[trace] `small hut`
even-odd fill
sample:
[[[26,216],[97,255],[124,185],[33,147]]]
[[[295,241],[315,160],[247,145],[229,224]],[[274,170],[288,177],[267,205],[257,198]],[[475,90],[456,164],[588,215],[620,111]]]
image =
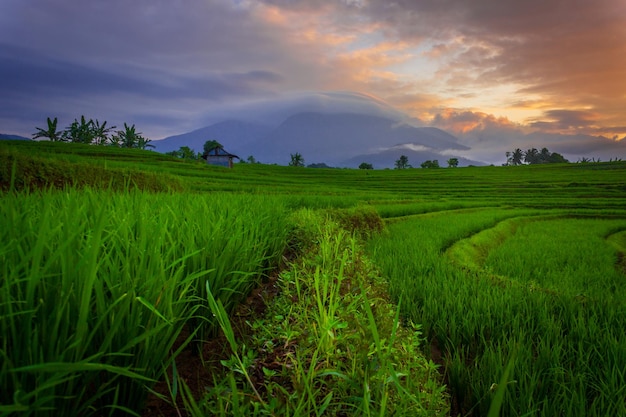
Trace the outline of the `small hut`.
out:
[[[233,166],[233,158],[241,159],[236,155],[232,154],[224,150],[223,146],[216,146],[210,149],[203,154],[202,158],[206,160],[207,164],[223,166],[230,168],[234,167]]]

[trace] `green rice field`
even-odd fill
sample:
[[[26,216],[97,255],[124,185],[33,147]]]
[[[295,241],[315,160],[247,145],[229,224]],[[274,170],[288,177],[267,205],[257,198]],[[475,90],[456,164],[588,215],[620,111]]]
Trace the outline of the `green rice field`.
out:
[[[626,162],[392,170],[317,169],[238,163],[231,169],[178,160],[155,152],[63,143],[0,140],[0,415],[31,416],[168,415],[164,406],[150,408],[156,397],[182,415],[231,415],[626,416]],[[211,374],[195,391],[180,362],[188,350],[200,358]],[[274,294],[264,313],[241,313],[253,290],[270,285]],[[225,337],[221,345],[228,355],[213,363],[201,346],[217,337]]]

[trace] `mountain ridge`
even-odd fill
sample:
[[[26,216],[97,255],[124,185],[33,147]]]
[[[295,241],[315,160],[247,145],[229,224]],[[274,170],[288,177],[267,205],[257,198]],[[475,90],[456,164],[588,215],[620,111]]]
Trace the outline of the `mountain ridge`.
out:
[[[0,140],[31,140],[31,138],[26,137],[18,135],[8,134],[4,134],[0,133]]]
[[[242,120],[231,120],[217,123],[183,134],[172,136],[159,141],[153,141],[156,151],[165,152],[178,149],[182,146],[188,146],[198,152],[202,151],[202,146],[206,140],[217,140],[230,152],[243,157],[251,154],[257,160],[264,163],[275,163],[285,165],[289,163],[291,154],[298,152],[308,161],[313,161],[339,167],[356,167],[363,161],[355,162],[354,157],[380,154],[386,156],[397,153],[397,147],[405,146],[408,154],[424,159],[448,159],[455,151],[459,153],[469,149],[454,136],[440,129],[433,127],[418,127],[379,115],[345,112],[328,113],[311,111],[293,113],[274,127],[254,122],[246,122]],[[390,159],[383,167],[392,167],[396,159]],[[481,163],[456,156],[460,160],[476,164]],[[376,158],[378,166],[381,158]]]

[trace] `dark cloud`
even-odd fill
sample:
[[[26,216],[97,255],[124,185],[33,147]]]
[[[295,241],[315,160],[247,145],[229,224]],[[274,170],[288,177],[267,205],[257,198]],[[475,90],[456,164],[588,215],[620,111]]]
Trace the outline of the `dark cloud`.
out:
[[[546,110],[539,120],[532,121],[528,124],[534,128],[549,131],[568,131],[572,130],[583,131],[591,129],[596,127],[600,115],[594,112],[577,110],[558,109]]]
[[[90,68],[72,63],[60,61],[20,48],[10,48],[0,45],[0,56],[2,56],[2,65],[0,65],[0,88],[5,95],[13,98],[23,96],[53,95],[57,97],[80,94],[87,96],[114,91],[135,91],[151,95],[158,94],[159,89],[157,85],[143,80],[123,75],[116,74],[95,68]]]
[[[389,102],[419,118],[459,134],[469,143],[488,152],[515,144],[532,130],[613,137],[626,135],[623,111],[626,98],[626,2],[613,0],[505,0],[334,0],[138,0],[134,1],[4,0],[0,4],[0,129],[14,129],[8,133],[31,131],[34,120],[54,112],[70,120],[81,114],[121,122],[141,121],[152,124],[143,131],[158,137],[199,127],[208,119],[237,110],[248,111],[261,102],[277,115],[287,103],[295,106],[336,108],[339,102],[351,109],[369,107],[351,95],[307,94],[301,92],[351,90],[371,93],[387,100],[380,108],[389,111]],[[534,115],[525,127],[506,118],[480,111],[488,92],[506,86],[509,96],[487,106],[506,115],[509,108],[532,110]],[[481,104],[469,109],[445,109],[477,99]]]

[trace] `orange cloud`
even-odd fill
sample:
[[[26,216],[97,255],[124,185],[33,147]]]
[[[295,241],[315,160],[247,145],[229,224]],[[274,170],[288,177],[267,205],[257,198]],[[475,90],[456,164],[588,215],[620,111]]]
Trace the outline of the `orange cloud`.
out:
[[[474,131],[498,128],[501,129],[518,129],[521,127],[505,117],[499,117],[489,114],[467,110],[449,109],[444,109],[435,115],[431,121],[433,125],[456,133],[463,134]]]

